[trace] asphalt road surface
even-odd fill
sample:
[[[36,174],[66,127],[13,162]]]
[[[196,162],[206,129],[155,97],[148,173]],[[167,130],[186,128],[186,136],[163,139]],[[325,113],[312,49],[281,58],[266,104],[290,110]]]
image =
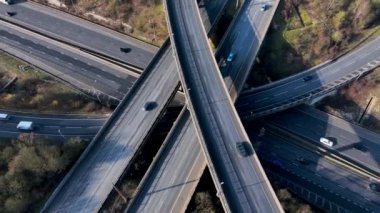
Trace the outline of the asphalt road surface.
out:
[[[321,137],[329,138],[336,143],[332,148],[324,147],[334,153],[341,155],[362,166],[374,171],[378,174],[380,174],[380,135],[339,118],[320,111],[306,105],[302,105],[301,107],[294,108],[269,118],[268,120],[281,128],[285,129],[295,135],[301,136],[307,139],[311,143],[317,145],[322,145],[319,141]]]
[[[196,1],[175,1],[167,0],[165,4],[174,51],[177,55],[181,81],[184,88],[191,114],[202,146],[205,150],[209,167],[217,186],[221,200],[226,211],[237,211],[242,212],[260,211],[282,212],[281,207],[261,166],[255,153],[248,156],[238,157],[235,143],[249,140],[232,103],[208,44],[206,33],[201,23]]]
[[[0,34],[1,48],[10,53],[26,61],[43,69],[57,77],[79,88],[84,88],[90,91],[103,93],[120,100],[133,84],[136,80],[138,75],[120,67],[96,58],[92,56],[60,44],[20,28],[3,22],[0,26]]]
[[[74,167],[57,188],[46,204],[43,210],[47,212],[54,211],[81,211],[90,212],[98,210],[107,197],[112,188],[124,170],[128,165],[131,158],[132,158],[151,130],[170,99],[175,93],[179,84],[178,76],[170,47],[170,42],[166,42],[139,79],[126,97],[115,111],[110,119],[90,145],[86,150]],[[147,101],[152,102],[154,107],[146,111],[142,109]],[[112,164],[108,163],[112,154]],[[115,150],[120,150],[116,154]],[[83,185],[84,182],[88,183]]]
[[[144,69],[152,59],[158,48],[136,39],[82,19],[54,9],[32,2],[26,1],[11,5],[0,4],[0,18],[12,21],[35,30],[44,34],[59,38],[63,40],[92,50],[126,62],[134,66]],[[17,14],[11,17],[6,14],[7,11],[15,12]],[[126,52],[122,52],[119,48],[125,48],[129,50]]]
[[[128,209],[128,212],[185,212],[186,208],[199,181],[200,176],[199,173],[202,174],[206,164],[200,145],[193,146],[199,142],[196,136],[195,128],[187,128],[193,125],[188,111],[184,110],[174,124],[179,127],[173,129],[169,134],[162,148],[158,154],[159,158],[157,158],[151,166],[140,185],[139,190]],[[195,161],[185,161],[179,159],[190,159]],[[187,150],[183,152],[177,151],[178,149]],[[181,181],[186,179],[186,183]],[[175,160],[179,160],[178,164]]]
[[[0,137],[5,138],[17,138],[19,134],[24,132],[17,129],[17,124],[21,121],[33,121],[35,128],[33,131],[36,135],[44,137],[46,136],[50,138],[52,137],[60,139],[65,139],[69,137],[78,137],[90,138],[94,137],[106,120],[106,116],[89,117],[77,115],[63,115],[59,116],[55,115],[47,115],[35,114],[21,113],[9,112],[1,111],[1,113],[5,113],[9,115],[9,120],[0,120]]]
[[[380,209],[380,197],[368,188],[369,183],[373,181],[341,166],[335,162],[325,158],[315,152],[312,152],[293,144],[290,140],[273,134],[269,132],[262,137],[257,138],[255,134],[250,134],[252,138],[256,138],[255,147],[261,160],[266,162],[267,169],[279,174],[283,177],[295,182],[300,185],[305,189],[315,193],[337,206],[343,210],[353,212],[378,212]],[[304,199],[308,199],[316,205],[330,212],[336,212],[332,205],[324,205],[311,196]],[[303,157],[308,164],[301,164],[296,158]],[[277,161],[277,165],[273,165],[273,161]]]
[[[292,76],[277,82],[242,93],[237,103],[237,109],[242,117],[257,117],[261,113],[267,111],[269,112],[267,114],[286,109],[287,108],[279,108],[286,104],[294,103],[301,98],[307,98],[303,102],[305,102],[326,93],[321,93],[321,91],[330,91],[338,87],[343,85],[351,79],[354,79],[380,65],[380,37],[377,38],[367,43],[345,55],[320,67]],[[306,81],[303,78],[307,76],[311,76],[311,79]],[[278,110],[269,111],[268,110],[276,108]],[[292,106],[294,105],[289,105],[288,108]]]
[[[174,95],[178,86],[178,82],[175,70],[175,64],[169,62],[173,60],[168,41],[155,57],[123,101],[119,105],[109,120],[102,128],[98,134],[87,148],[75,165],[60,184],[45,205],[42,212],[95,212],[99,210],[123,172],[143,142],[170,100]],[[144,110],[144,105],[148,102],[152,104]]]
[[[203,154],[197,137],[193,137],[196,133],[189,111],[185,110],[178,118],[177,124],[173,124],[172,133],[168,135],[160,153],[156,156],[156,163],[152,164],[144,179],[140,185],[140,190],[134,198],[128,212],[151,212],[153,209],[161,212],[179,212],[186,208],[192,193],[193,193],[206,166],[206,160]],[[254,62],[255,57],[253,57],[257,52],[279,1],[270,2],[271,6],[265,13],[259,11],[261,4],[258,4],[253,1],[246,1],[239,13],[236,17],[222,42],[219,46],[217,53],[217,59],[222,60],[230,51],[230,46],[235,47],[242,45],[239,49],[237,58],[221,70],[227,87],[233,100],[236,100],[236,90],[240,91],[243,86],[246,76]],[[255,33],[257,29],[261,31]],[[260,38],[255,36],[260,34]],[[252,23],[253,27],[247,27],[251,25]]]

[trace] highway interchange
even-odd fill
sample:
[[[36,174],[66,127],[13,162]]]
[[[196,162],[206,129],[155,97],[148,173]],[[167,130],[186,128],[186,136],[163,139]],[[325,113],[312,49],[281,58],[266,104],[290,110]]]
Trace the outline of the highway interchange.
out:
[[[98,211],[110,192],[112,191],[114,182],[115,184],[123,172],[130,164],[131,159],[134,157],[168,104],[178,89],[179,83],[178,77],[175,70],[175,64],[172,59],[172,52],[170,48],[170,43],[168,40],[162,47],[126,96],[110,118],[86,150],[88,154],[82,154],[81,158],[70,172],[60,184],[43,208],[42,212],[51,212],[59,211],[63,209],[71,211]],[[148,101],[154,104],[154,108],[142,110],[142,106]],[[93,184],[81,184],[84,182]]]
[[[179,115],[178,120],[174,125],[162,148],[162,153],[160,153],[145,176],[145,181],[141,181],[141,187],[131,204],[128,212],[149,212],[152,208],[166,213],[175,209],[180,210],[186,208],[188,201],[188,193],[193,192],[206,166],[206,161],[203,155],[197,152],[201,151],[200,145],[197,139],[193,137],[196,133],[193,125],[191,125],[191,118],[188,110],[185,108],[183,113]],[[228,44],[232,46],[242,46],[239,55],[235,62],[221,69],[225,82],[226,86],[229,90],[232,100],[236,100],[237,96],[236,91],[240,91],[246,78],[247,74],[254,62],[254,57],[250,57],[256,54],[263,39],[263,36],[256,39],[255,29],[259,29],[261,33],[265,32],[269,26],[269,21],[273,15],[276,8],[276,1],[273,1],[271,10],[266,13],[257,13],[260,7],[252,1],[246,1],[235,18],[235,23],[226,33],[219,46],[215,54],[217,59],[223,57],[230,52],[230,48]],[[253,20],[254,27],[250,30],[246,28],[246,21]],[[193,152],[188,152],[188,147],[192,147]],[[240,33],[245,26],[246,32]],[[267,18],[258,18],[255,16],[262,16]]]
[[[43,209],[42,212],[55,212],[64,210],[74,212],[88,211],[93,212],[98,211],[127,166],[137,152],[156,122],[171,99],[174,95],[179,85],[175,75],[169,73],[174,73],[174,64],[167,63],[172,56],[168,41],[160,50],[142,75],[134,85],[126,97],[117,107],[111,117],[98,133],[86,150],[88,154],[81,157],[70,172],[60,184]],[[155,103],[154,108],[147,110],[143,110],[142,107],[148,101]]]
[[[368,57],[366,57],[367,62],[368,61]],[[365,63],[363,62],[359,62],[359,64],[361,63]],[[378,54],[377,52],[376,54],[372,54],[374,55]],[[219,56],[222,57],[224,56]],[[222,72],[223,74],[223,69]],[[226,52],[225,50],[224,52]],[[269,24],[269,23],[268,22],[268,24]],[[221,50],[221,52],[222,52],[222,51]],[[218,56],[217,57],[218,59]],[[375,59],[376,61],[376,58]],[[373,65],[374,67],[374,64]],[[243,76],[243,78],[244,78],[244,77]],[[228,83],[228,80],[227,81]],[[230,90],[230,92],[231,92],[231,91]],[[141,104],[140,105],[141,107]],[[160,105],[161,105],[161,104],[160,103]]]

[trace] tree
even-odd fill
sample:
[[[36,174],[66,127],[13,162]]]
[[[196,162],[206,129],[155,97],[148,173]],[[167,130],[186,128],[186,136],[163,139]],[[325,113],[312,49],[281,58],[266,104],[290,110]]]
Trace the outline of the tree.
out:
[[[10,212],[25,212],[27,209],[28,204],[29,206],[29,202],[25,199],[13,197],[10,197],[5,201],[4,205],[5,209]]]

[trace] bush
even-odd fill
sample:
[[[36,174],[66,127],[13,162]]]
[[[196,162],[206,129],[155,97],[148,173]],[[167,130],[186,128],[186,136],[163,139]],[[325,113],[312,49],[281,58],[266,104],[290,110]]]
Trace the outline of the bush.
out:
[[[58,181],[58,178],[62,177],[61,173],[66,170],[76,159],[84,148],[84,145],[79,138],[71,139],[67,142],[62,144],[55,141],[47,141],[35,137],[31,137],[27,134],[21,134],[18,140],[10,141],[0,141],[3,146],[0,149],[0,159],[6,166],[0,167],[0,201],[0,212],[31,212],[37,205],[49,192]]]

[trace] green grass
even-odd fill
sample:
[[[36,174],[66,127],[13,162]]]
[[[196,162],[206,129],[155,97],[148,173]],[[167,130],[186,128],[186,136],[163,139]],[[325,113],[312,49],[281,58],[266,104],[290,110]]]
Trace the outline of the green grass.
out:
[[[299,38],[299,34],[302,33],[303,30],[301,29],[295,29],[293,30],[289,30],[284,32],[283,35],[284,39],[289,43],[292,44],[296,43]]]
[[[299,5],[298,11],[299,9],[300,15],[302,20],[306,27],[307,26],[311,25],[313,24],[313,20],[312,19],[309,15],[307,11],[304,7],[300,6]]]

